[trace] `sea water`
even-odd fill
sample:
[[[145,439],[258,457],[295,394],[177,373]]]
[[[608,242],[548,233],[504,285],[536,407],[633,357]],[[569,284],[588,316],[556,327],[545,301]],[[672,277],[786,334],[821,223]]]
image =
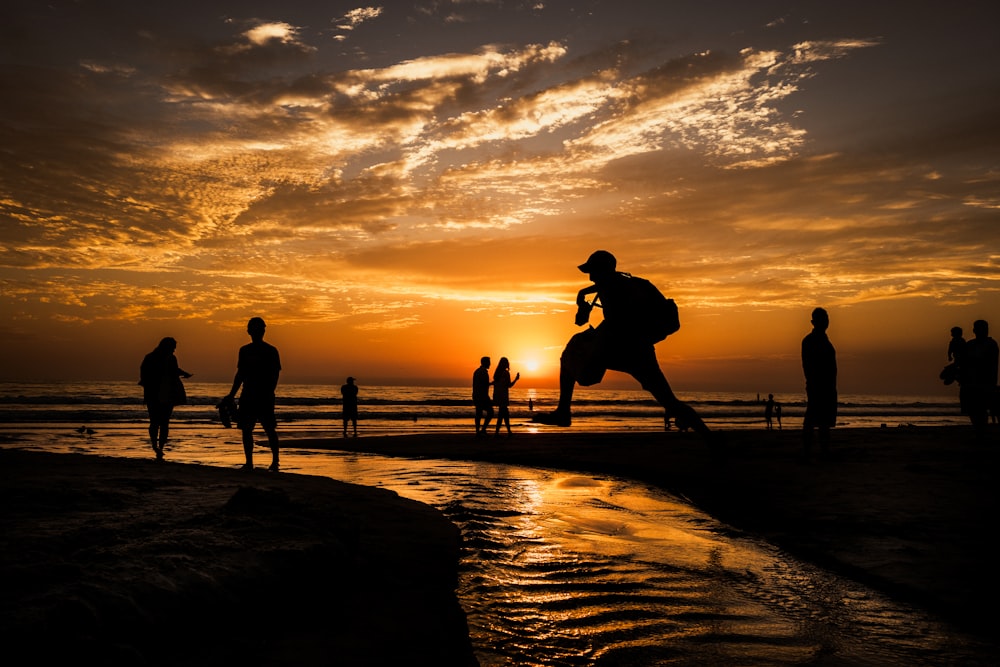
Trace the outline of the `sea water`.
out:
[[[0,428],[22,427],[34,431],[72,426],[106,429],[142,425],[147,418],[140,387],[130,382],[89,382],[85,383],[0,383]],[[469,387],[362,386],[359,398],[360,427],[367,433],[389,434],[471,430],[474,414]],[[841,395],[838,410],[838,427],[933,426],[969,423],[960,413],[956,396]],[[586,388],[577,390],[573,405],[574,430],[615,431],[664,430],[663,410],[642,390],[611,390]],[[339,386],[280,384],[275,411],[283,431],[316,436],[341,428],[341,401]],[[712,428],[727,429],[763,428],[765,403],[756,395],[719,392],[694,392],[678,396],[689,403]],[[216,404],[230,390],[230,384],[186,381],[188,404],[175,407],[170,428],[178,433],[219,426]],[[519,388],[512,393],[511,418],[513,428],[528,428],[533,413],[555,409],[559,395],[556,389]],[[774,428],[800,428],[804,411],[804,395],[776,396],[782,406],[781,422],[775,421]]]

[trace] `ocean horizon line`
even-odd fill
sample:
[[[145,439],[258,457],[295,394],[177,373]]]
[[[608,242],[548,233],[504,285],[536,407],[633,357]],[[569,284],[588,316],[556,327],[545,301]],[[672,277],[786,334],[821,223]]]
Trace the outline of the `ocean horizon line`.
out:
[[[148,418],[140,386],[126,381],[95,381],[91,382],[25,383],[0,382],[0,420],[7,431],[20,425],[52,424],[58,430],[74,424],[143,425]],[[473,416],[470,388],[445,386],[422,387],[391,385],[364,385],[359,398],[360,422],[371,430],[382,428],[390,432],[410,429],[451,431],[464,429]],[[841,394],[838,404],[838,427],[867,426],[946,425],[968,423],[959,410],[957,391],[953,397],[908,395]],[[599,430],[664,429],[664,410],[642,389],[624,389],[578,390],[573,403],[574,427]],[[279,422],[289,429],[323,430],[341,419],[342,400],[338,387],[317,392],[317,385],[282,384],[275,399]],[[740,392],[677,392],[679,397],[693,406],[712,428],[764,428],[765,394]],[[172,423],[176,428],[211,428],[220,422],[216,407],[232,383],[186,381],[188,403],[175,407]],[[535,414],[553,409],[558,402],[558,389],[517,388],[511,395],[511,418],[525,428]],[[774,395],[782,409],[781,419],[775,418],[775,427],[794,428],[801,424],[805,403],[805,392]]]

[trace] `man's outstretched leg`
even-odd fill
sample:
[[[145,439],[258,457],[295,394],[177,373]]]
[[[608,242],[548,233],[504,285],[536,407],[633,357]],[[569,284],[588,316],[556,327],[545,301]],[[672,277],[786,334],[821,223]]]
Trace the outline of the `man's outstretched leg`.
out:
[[[560,360],[560,393],[557,407],[553,412],[536,414],[531,421],[535,423],[566,427],[571,426],[571,404],[576,383],[587,386],[599,383],[603,377],[606,369],[600,362],[601,357],[598,353],[598,335],[596,329],[589,329],[573,336],[563,350]]]
[[[646,391],[650,393],[664,409],[667,417],[673,417],[677,428],[681,431],[692,429],[701,435],[706,437],[712,432],[691,406],[677,398],[653,356],[652,360],[647,360],[643,363],[625,371],[632,375]]]
[[[565,427],[569,427],[571,423],[571,403],[576,381],[574,373],[567,366],[565,359],[561,359],[560,372],[560,392],[558,406],[553,412],[535,414],[532,418],[533,423]]]

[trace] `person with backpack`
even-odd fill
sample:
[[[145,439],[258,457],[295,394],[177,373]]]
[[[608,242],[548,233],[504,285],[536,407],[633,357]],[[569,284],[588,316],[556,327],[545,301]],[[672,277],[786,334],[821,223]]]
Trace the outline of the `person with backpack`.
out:
[[[593,284],[578,291],[576,325],[587,325],[593,307],[602,307],[604,320],[596,327],[591,326],[572,337],[565,347],[560,360],[560,395],[557,407],[553,412],[535,415],[532,422],[567,427],[572,424],[571,405],[575,385],[588,386],[599,383],[608,369],[629,373],[663,406],[666,419],[672,417],[681,431],[691,428],[705,437],[711,432],[693,408],[676,397],[660,368],[655,352],[655,343],[678,330],[680,325],[675,302],[664,297],[649,281],[617,270],[617,260],[609,251],[597,250],[578,269],[589,275]],[[592,301],[587,301],[591,294],[596,295]]]

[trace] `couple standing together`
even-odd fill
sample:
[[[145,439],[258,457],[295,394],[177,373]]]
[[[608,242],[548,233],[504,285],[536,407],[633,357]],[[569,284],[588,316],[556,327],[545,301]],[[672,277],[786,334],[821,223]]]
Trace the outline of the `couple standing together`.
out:
[[[275,393],[281,368],[278,349],[263,340],[266,326],[262,317],[252,317],[246,327],[252,342],[240,347],[236,372],[231,390],[223,400],[233,402],[237,392],[242,388],[237,415],[246,461],[242,469],[253,470],[254,427],[259,423],[266,433],[272,456],[269,471],[279,470],[279,446],[275,413]],[[176,340],[169,337],[163,339],[154,351],[146,355],[140,367],[140,383],[144,390],[144,399],[150,418],[149,435],[157,460],[163,460],[163,448],[168,439],[169,422],[174,406],[186,403],[186,396],[180,378],[188,378],[192,375],[180,369],[174,353],[177,346]]]
[[[489,374],[489,369],[491,365],[491,358],[485,355],[481,360],[480,367],[474,370],[472,384],[473,401],[475,408],[475,423],[477,436],[484,436],[494,415],[493,404],[497,405],[495,434],[499,435],[501,427],[505,425],[508,435],[513,434],[510,427],[509,406],[509,391],[520,378],[519,372],[511,379],[509,360],[505,357],[501,357],[491,382]],[[495,389],[491,400],[489,391],[491,384]]]

